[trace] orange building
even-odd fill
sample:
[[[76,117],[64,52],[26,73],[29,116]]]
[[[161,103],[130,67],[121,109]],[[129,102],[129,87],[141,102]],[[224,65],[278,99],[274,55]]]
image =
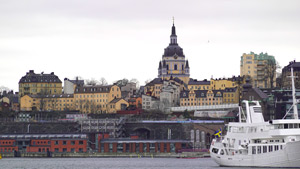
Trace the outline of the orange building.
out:
[[[142,97],[133,97],[129,99],[128,102],[130,107],[142,108]]]

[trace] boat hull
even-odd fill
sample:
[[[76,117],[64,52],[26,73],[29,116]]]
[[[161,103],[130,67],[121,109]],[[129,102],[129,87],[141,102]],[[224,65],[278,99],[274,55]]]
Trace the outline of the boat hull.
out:
[[[282,149],[277,151],[252,155],[221,155],[213,153],[211,153],[211,156],[213,160],[221,166],[234,167],[241,167],[239,166],[248,167],[272,167],[293,168],[300,168],[300,141],[296,141],[298,142],[290,142],[286,144],[285,148]]]

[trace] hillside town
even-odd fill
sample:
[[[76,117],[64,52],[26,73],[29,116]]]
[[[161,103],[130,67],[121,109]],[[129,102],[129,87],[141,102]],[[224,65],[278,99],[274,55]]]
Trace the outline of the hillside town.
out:
[[[157,77],[153,77],[143,86],[139,85],[138,79],[116,79],[114,83],[108,85],[104,77],[99,80],[85,80],[80,77],[60,77],[53,67],[53,72],[36,72],[36,70],[28,70],[19,80],[18,91],[9,90],[9,86],[0,88],[0,153],[7,156],[51,156],[56,157],[67,154],[95,152],[99,154],[146,153],[153,155],[163,155],[167,153],[198,152],[207,152],[215,132],[221,128],[225,130],[223,126],[229,122],[238,120],[238,105],[244,100],[256,100],[261,103],[264,120],[282,119],[292,104],[291,75],[290,69],[293,68],[296,79],[295,84],[297,99],[300,99],[300,63],[293,59],[288,63],[278,63],[275,57],[267,53],[256,53],[246,51],[231,62],[240,62],[240,70],[236,70],[236,75],[229,77],[213,77],[209,79],[194,79],[190,72],[192,68],[177,40],[176,28],[173,22],[171,29],[170,41],[168,46],[164,48],[162,58],[158,60]]]

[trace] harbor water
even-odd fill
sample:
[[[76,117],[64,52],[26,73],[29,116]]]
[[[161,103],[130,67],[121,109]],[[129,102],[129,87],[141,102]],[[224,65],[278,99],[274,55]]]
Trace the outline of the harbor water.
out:
[[[175,158],[4,158],[0,160],[0,168],[7,169],[213,169],[217,168],[222,169],[228,169],[228,167],[220,167],[210,158],[197,158],[193,159]],[[239,169],[236,166],[235,169]]]

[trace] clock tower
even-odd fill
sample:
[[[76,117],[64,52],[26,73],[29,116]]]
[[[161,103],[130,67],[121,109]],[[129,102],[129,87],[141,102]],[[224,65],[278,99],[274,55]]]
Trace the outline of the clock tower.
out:
[[[168,47],[164,49],[164,53],[162,57],[162,59],[159,63],[158,73],[158,77],[164,79],[169,80],[172,76],[172,78],[176,78],[176,77],[183,81],[186,85],[187,84],[189,80],[190,72],[189,67],[188,60],[185,60],[185,56],[183,52],[183,49],[178,45],[177,40],[176,30],[174,24],[174,20],[171,32],[170,41],[170,42]]]

